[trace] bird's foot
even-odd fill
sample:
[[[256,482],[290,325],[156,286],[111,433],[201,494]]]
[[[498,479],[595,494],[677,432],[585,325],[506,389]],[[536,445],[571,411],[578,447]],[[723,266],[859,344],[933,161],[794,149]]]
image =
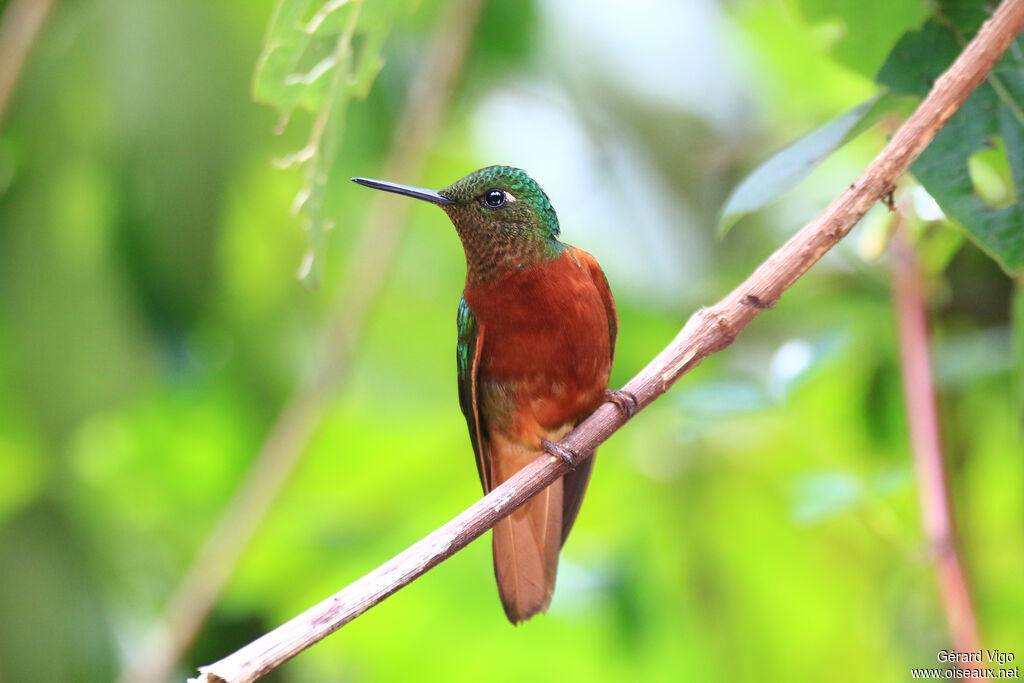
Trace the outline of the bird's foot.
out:
[[[604,398],[606,402],[614,403],[627,418],[633,417],[637,411],[638,407],[636,396],[631,392],[623,390],[611,389],[607,389],[604,393]]]
[[[545,452],[560,458],[571,470],[575,470],[578,464],[582,459],[580,455],[572,449],[557,443],[546,440],[541,440],[541,445]]]

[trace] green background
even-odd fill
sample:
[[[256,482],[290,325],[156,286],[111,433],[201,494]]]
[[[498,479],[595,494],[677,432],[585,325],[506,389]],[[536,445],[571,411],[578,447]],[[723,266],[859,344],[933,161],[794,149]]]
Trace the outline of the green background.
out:
[[[350,102],[323,209],[336,223],[321,251],[322,285],[310,290],[294,276],[307,245],[302,220],[288,211],[303,178],[270,162],[304,145],[311,117],[299,109],[283,136],[272,135],[278,113],[251,100],[250,84],[274,2],[68,0],[55,4],[0,127],[0,681],[111,681],[132,657],[252,461],[273,420],[316,359],[316,344],[371,194],[346,178],[380,175],[403,100],[441,10],[426,0],[390,16],[381,72],[366,100]],[[951,646],[930,552],[922,531],[901,390],[889,258],[876,249],[883,212],[876,211],[727,350],[709,359],[601,447],[588,497],[562,556],[559,585],[549,614],[513,629],[504,619],[494,588],[488,540],[482,539],[273,674],[277,681],[534,680],[901,681]],[[490,1],[420,178],[388,179],[438,188],[485,164],[522,165],[545,187],[558,211],[564,238],[602,262],[619,305],[620,333],[612,386],[624,384],[667,344],[693,311],[722,297],[854,178],[885,141],[885,122],[836,153],[796,190],[716,239],[716,215],[734,185],[779,147],[877,93],[873,77],[902,33],[921,24],[929,10],[922,2],[641,2],[637,7],[570,0]],[[426,204],[414,206],[393,269],[313,440],[175,676],[179,681],[356,579],[461,511],[481,494],[455,384],[455,312],[465,272],[461,247],[444,214]],[[1012,280],[953,225],[940,221],[918,225],[949,484],[984,646],[1024,655],[1024,453],[1013,381]]]

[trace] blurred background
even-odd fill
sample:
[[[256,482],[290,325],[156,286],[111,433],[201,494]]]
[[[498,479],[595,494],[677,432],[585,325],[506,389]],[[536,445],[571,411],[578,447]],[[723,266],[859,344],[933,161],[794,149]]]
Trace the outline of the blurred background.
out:
[[[476,3],[426,1],[362,8],[381,30],[355,41],[356,50],[379,38],[382,67],[365,99],[353,98],[333,121],[328,183],[314,186],[329,232],[306,231],[311,216],[291,212],[306,172],[274,163],[306,145],[317,116],[299,106],[283,128],[280,111],[252,100],[253,75],[276,4],[271,0],[56,0],[0,117],[0,681],[148,680],[129,663],[151,650],[154,680],[181,680],[356,579],[469,506],[481,492],[455,387],[455,313],[465,272],[461,246],[446,217],[434,207],[374,194],[346,180],[412,168],[391,180],[439,189],[482,165],[523,166],[546,189],[560,217],[563,239],[596,255],[617,298],[621,330],[611,386],[623,385],[666,345],[696,308],[715,303],[849,183],[885,142],[885,121],[834,154],[794,191],[716,238],[717,215],[733,186],[777,149],[879,92],[873,77],[901,33],[922,23],[930,6],[917,0],[863,2],[643,0],[625,5],[574,0],[486,0],[476,21],[458,22]],[[485,537],[267,678],[280,681],[528,680],[901,681],[951,644],[929,545],[923,534],[902,393],[890,267],[874,212],[724,352],[710,358],[601,447],[589,494],[562,556],[558,587],[549,614],[513,629],[498,601]],[[939,214],[919,239],[949,486],[982,643],[1024,657],[1024,451],[1013,389],[1012,279]],[[281,412],[300,425],[269,450],[295,454],[294,465],[268,474],[267,514],[241,512],[256,532],[243,551],[198,571],[199,578],[226,575],[194,637],[165,624],[164,641],[149,635],[253,466]],[[440,112],[435,122],[399,123],[411,86],[423,82],[431,41],[454,44],[447,31],[465,31],[470,41],[446,88],[423,96]],[[317,245],[314,288],[297,278],[310,233]],[[366,276],[350,258],[367,245],[379,249]],[[377,220],[409,210],[375,243]],[[325,361],[322,331],[338,320]],[[321,3],[300,3],[305,22]],[[353,296],[367,312],[346,315]],[[332,363],[334,341],[348,349]]]

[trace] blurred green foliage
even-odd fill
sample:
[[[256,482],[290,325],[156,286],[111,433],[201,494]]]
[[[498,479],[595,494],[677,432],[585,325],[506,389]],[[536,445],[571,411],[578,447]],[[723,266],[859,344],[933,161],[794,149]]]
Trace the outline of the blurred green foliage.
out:
[[[250,82],[274,2],[77,0],[56,4],[0,129],[0,615],[0,681],[111,681],[141,641],[251,462],[277,412],[307,368],[369,193],[346,182],[350,175],[375,175],[392,144],[393,125],[440,9],[436,0],[388,17],[382,67],[365,101],[350,105],[324,194],[324,212],[338,219],[323,248],[322,287],[310,292],[293,277],[308,243],[290,207],[305,179],[269,163],[306,145],[311,115],[298,108],[282,136],[272,136],[277,113],[250,100]],[[869,249],[884,215],[874,213],[726,351],[710,359],[602,447],[586,503],[564,553],[551,613],[512,629],[496,601],[488,541],[479,541],[275,673],[283,681],[523,680],[904,681],[911,666],[932,666],[949,640],[920,517],[903,411],[887,258]],[[732,187],[776,149],[876,94],[874,73],[903,32],[919,29],[931,6],[915,0],[880,3],[761,2],[646,3],[636,9],[566,0],[490,0],[424,177],[392,179],[438,188],[486,163],[521,164],[545,186],[560,214],[565,239],[595,254],[607,272],[620,309],[620,339],[612,385],[621,385],[668,343],[693,309],[718,299],[848,183],[884,142],[884,131],[870,130],[831,156],[796,190],[715,240],[715,217]],[[373,568],[467,506],[480,493],[454,380],[455,310],[464,274],[461,247],[443,214],[419,205],[362,344],[315,440],[179,671],[182,676],[240,646]],[[1021,304],[1010,278],[945,218],[919,221],[915,235],[925,265],[950,486],[985,646],[1024,655],[1024,466],[1020,420]],[[1006,182],[1015,163],[987,165]]]

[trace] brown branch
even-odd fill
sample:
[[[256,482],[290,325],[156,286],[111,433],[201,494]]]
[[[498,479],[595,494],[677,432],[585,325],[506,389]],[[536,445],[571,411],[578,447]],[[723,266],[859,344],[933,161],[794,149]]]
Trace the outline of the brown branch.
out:
[[[950,496],[941,448],[939,423],[929,358],[928,332],[920,272],[913,252],[906,242],[905,233],[897,226],[891,246],[893,266],[893,290],[900,344],[901,371],[924,530],[934,555],[941,598],[944,606],[954,648],[961,652],[977,652],[980,647],[973,607],[958,549]],[[957,664],[965,668],[971,668],[970,664]]]
[[[317,429],[357,347],[366,320],[389,273],[412,203],[388,201],[383,195],[374,196],[358,235],[338,298],[319,345],[319,359],[298,391],[282,408],[233,498],[229,501],[167,605],[163,621],[155,626],[119,678],[124,683],[164,682],[198,632],[281,489],[288,480]],[[418,178],[464,61],[480,9],[481,0],[451,0],[440,17],[427,54],[410,87],[409,95],[395,133],[395,143],[386,164],[386,177]]]
[[[694,314],[669,346],[624,387],[636,396],[640,408],[647,405],[667,390],[681,375],[697,366],[705,356],[727,347],[754,317],[777,302],[783,292],[850,231],[869,208],[892,189],[895,182],[978,85],[1024,25],[1024,0],[1005,0],[954,63],[935,83],[931,92],[861,176],[820,215],[769,257],[748,279],[717,304]],[[344,625],[471,542],[542,489],[566,473],[568,466],[560,459],[545,454],[444,526],[344,589],[220,661],[200,669],[199,683],[240,683],[255,680]],[[604,404],[559,443],[584,459],[628,420],[614,405]]]
[[[2,122],[10,100],[22,72],[29,53],[48,14],[52,7],[54,0],[12,0],[6,8],[0,21],[0,124]]]

